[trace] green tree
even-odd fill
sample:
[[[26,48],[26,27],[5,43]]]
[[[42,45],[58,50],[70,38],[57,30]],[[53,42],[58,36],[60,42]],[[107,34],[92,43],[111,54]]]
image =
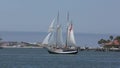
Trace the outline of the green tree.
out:
[[[112,35],[110,36],[109,37],[111,41],[113,40],[113,36]]]
[[[103,44],[107,42],[106,40],[102,39],[101,38],[98,42],[98,44]]]

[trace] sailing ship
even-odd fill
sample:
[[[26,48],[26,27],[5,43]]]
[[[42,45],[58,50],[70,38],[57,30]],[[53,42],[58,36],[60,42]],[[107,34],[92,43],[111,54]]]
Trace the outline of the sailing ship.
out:
[[[63,43],[62,30],[62,26],[61,25],[57,23],[56,27],[54,27],[54,22],[56,21],[53,21],[50,26],[49,28],[49,32],[45,39],[44,38],[43,44],[47,44],[47,47],[46,47],[49,53],[52,54],[77,54],[78,53],[78,49],[77,49],[74,35],[73,26],[72,22],[68,23],[68,25],[66,29],[67,29],[66,34],[66,39],[65,44]],[[58,21],[58,16],[57,19]]]

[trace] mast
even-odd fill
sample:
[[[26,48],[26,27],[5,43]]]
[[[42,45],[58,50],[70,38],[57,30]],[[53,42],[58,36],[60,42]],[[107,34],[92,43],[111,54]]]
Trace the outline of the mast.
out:
[[[57,21],[56,34],[56,45],[59,46],[63,45],[63,41],[62,30],[61,24],[59,24],[59,13],[58,11]]]
[[[66,36],[66,43],[65,47],[67,47],[68,43],[68,32],[69,20],[69,12],[67,12],[67,26],[66,30],[67,28],[66,33],[67,33]]]
[[[59,12],[58,10],[57,21],[57,26],[59,23]]]
[[[69,21],[69,12],[67,12],[67,24]]]
[[[56,47],[58,44],[58,31],[57,33],[58,29],[59,25],[58,26],[59,22],[59,10],[58,12],[57,19],[56,30]]]

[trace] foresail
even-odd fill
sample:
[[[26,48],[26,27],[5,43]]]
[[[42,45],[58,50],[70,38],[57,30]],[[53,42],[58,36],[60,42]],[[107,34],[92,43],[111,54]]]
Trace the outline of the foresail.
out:
[[[48,34],[43,41],[42,44],[48,44],[51,34],[51,32],[49,33]]]
[[[54,18],[49,27],[48,32],[50,32],[54,31],[54,28],[55,18]]]
[[[55,20],[54,18],[50,25],[48,31],[49,33],[48,34],[43,41],[42,44],[48,44],[51,37],[53,33],[54,29],[54,24]]]
[[[49,46],[54,45],[55,45],[55,32],[53,32],[55,31],[51,32],[51,35],[49,39],[48,44]]]

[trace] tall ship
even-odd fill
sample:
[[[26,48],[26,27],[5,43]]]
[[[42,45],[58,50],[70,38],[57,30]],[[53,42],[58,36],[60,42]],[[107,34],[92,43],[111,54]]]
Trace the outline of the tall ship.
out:
[[[77,54],[78,53],[78,49],[76,45],[74,34],[73,25],[72,20],[70,23],[69,20],[69,13],[67,16],[67,22],[68,22],[66,27],[66,31],[65,36],[66,34],[65,42],[63,42],[62,29],[62,27],[59,23],[59,14],[58,12],[57,21],[56,26],[55,23],[55,18],[49,27],[49,32],[47,36],[45,38],[43,42],[44,45],[48,45],[46,47],[47,51],[51,54]]]

